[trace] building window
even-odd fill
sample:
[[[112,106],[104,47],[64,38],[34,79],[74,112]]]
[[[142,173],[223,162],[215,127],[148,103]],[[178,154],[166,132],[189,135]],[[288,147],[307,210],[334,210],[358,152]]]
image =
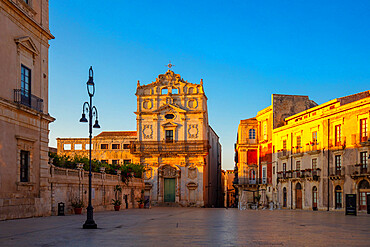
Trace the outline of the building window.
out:
[[[312,144],[315,145],[317,144],[317,131],[313,131],[315,132],[312,132]]]
[[[297,146],[296,147],[298,151],[301,147],[301,136],[297,136],[296,138],[296,142]]]
[[[167,130],[165,131],[166,137],[166,142],[173,142],[173,130]]]
[[[85,148],[86,150],[90,150],[90,144],[85,144]],[[92,151],[94,148],[93,149],[93,144],[91,144],[92,149],[91,147]]]
[[[273,166],[273,174],[275,174],[275,166]]]
[[[286,163],[283,163],[283,172],[285,175],[286,171]]]
[[[300,171],[300,161],[296,161],[296,170],[299,171]]]
[[[266,167],[263,167],[262,170],[262,183],[265,184],[266,184],[266,174],[267,176],[266,171]]]
[[[108,160],[101,160],[101,164],[102,163],[108,164]]]
[[[119,160],[112,160],[112,164],[114,165],[118,165],[119,164]]]
[[[29,106],[31,106],[31,70],[23,65],[21,65],[21,102],[26,105]]]
[[[249,132],[249,139],[255,139],[255,129],[250,129]]]
[[[341,155],[336,155],[335,158],[335,174],[337,175],[341,175]]]
[[[367,119],[361,119],[360,122],[360,139],[361,137],[360,141],[363,142],[367,141],[368,139],[367,132],[368,130]]]
[[[178,94],[178,89],[176,88],[172,88],[172,94]]]
[[[82,144],[75,144],[74,147],[75,150],[82,150]]]
[[[127,160],[123,160],[123,164],[125,164],[126,165],[131,163],[131,160],[129,159]]]
[[[367,151],[363,152],[360,152],[360,161],[362,169],[367,169],[367,162],[368,158]]]
[[[112,144],[112,149],[120,149],[120,144]]]
[[[267,140],[267,123],[265,122],[263,126],[263,139],[266,140]]]
[[[312,159],[312,169],[315,170],[317,169],[317,158],[313,158],[315,159]]]
[[[123,149],[130,149],[130,144],[123,144]]]
[[[283,150],[286,150],[287,148],[287,141],[285,140],[283,140]]]
[[[108,149],[108,144],[101,144],[101,149]]]
[[[23,1],[27,4],[29,4],[29,0],[25,0]]]
[[[168,89],[167,88],[163,88],[161,91],[161,94],[164,95],[168,94]]]
[[[335,128],[335,146],[340,146],[341,144],[341,125],[336,125]]]
[[[29,182],[29,170],[30,156],[30,152],[28,151],[21,150],[20,155],[21,155],[20,160],[20,181],[23,182]]]
[[[63,147],[64,150],[71,150],[71,144],[64,144]]]

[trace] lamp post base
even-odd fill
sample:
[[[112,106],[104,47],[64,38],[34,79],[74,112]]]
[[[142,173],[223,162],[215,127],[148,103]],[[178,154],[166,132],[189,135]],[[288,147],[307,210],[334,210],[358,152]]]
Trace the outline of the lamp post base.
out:
[[[83,229],[97,229],[97,224],[93,221],[89,221],[91,222],[86,221],[84,225],[83,223]]]

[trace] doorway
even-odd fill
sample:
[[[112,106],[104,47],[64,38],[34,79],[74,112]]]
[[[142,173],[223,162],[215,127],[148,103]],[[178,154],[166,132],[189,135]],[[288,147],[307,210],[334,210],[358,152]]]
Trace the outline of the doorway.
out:
[[[175,202],[175,185],[176,183],[175,178],[164,178],[164,202]]]
[[[284,186],[283,191],[283,207],[286,208],[287,206],[287,190]]]
[[[315,185],[312,190],[312,201],[313,199],[312,203],[312,206],[313,210],[317,210],[317,188]]]
[[[368,181],[366,180],[362,180],[359,184],[358,189],[359,187],[359,210],[367,210],[367,195],[370,194],[370,185]]]
[[[297,183],[296,188],[296,209],[302,209],[302,188],[300,183]]]

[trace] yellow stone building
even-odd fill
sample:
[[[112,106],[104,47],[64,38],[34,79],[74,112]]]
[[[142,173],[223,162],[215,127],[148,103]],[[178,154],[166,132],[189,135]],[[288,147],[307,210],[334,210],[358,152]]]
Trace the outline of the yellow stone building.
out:
[[[190,83],[182,79],[180,75],[168,70],[165,74],[161,74],[154,82],[144,85],[137,84],[137,112],[136,110],[137,131],[126,131],[104,132],[93,138],[92,158],[105,162],[121,164],[129,162],[145,165],[146,171],[144,175],[145,183],[145,196],[150,196],[152,205],[210,206],[218,207],[223,205],[221,177],[221,147],[218,136],[208,123],[207,97],[204,92],[202,79],[200,84]],[[58,154],[76,155],[74,154],[88,155],[88,138],[58,138]]]
[[[276,195],[275,183],[273,179],[273,175],[276,169],[276,162],[271,159],[274,151],[273,142],[273,130],[284,124],[284,118],[318,105],[306,96],[273,94],[271,100],[272,104],[264,109],[258,112],[256,116],[252,118],[241,120],[238,127],[237,140],[235,147],[235,159],[237,174],[236,173],[237,180],[235,184],[237,190],[238,199],[240,208],[247,208],[258,202],[256,198],[260,197],[259,204],[266,206],[271,202],[276,201]]]
[[[131,163],[133,160],[133,156],[130,152],[130,143],[137,140],[137,131],[103,131],[98,135],[92,138],[92,158],[106,163],[113,164],[120,164]],[[71,156],[78,155],[88,157],[89,155],[89,138],[57,138],[57,145],[58,155],[66,155]]]
[[[49,123],[55,120],[48,114],[48,58],[49,40],[54,38],[49,30],[48,0],[20,1],[0,0],[0,125],[0,220],[47,215],[51,213],[49,185],[48,181],[50,177],[48,162],[48,141]]]
[[[301,209],[340,210],[345,207],[345,194],[357,194],[357,209],[366,210],[367,197],[370,193],[370,171],[369,167],[370,139],[369,127],[370,115],[370,90],[356,94],[335,99],[289,117],[285,118],[283,126],[273,129],[273,145],[275,150],[272,161],[276,163],[276,173],[273,180],[277,182],[276,186],[277,192],[277,203],[283,208]]]

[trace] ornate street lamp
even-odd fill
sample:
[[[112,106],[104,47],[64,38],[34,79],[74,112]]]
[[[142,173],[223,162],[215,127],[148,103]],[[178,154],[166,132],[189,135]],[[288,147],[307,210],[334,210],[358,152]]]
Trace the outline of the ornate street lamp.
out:
[[[87,83],[87,89],[90,99],[90,103],[86,102],[83,105],[83,109],[82,116],[79,122],[88,122],[89,124],[89,180],[89,195],[88,193],[89,200],[87,210],[87,219],[83,226],[84,229],[96,229],[97,225],[93,218],[93,209],[91,201],[92,189],[91,181],[92,177],[92,173],[91,172],[92,168],[91,163],[92,138],[92,128],[100,128],[98,121],[98,113],[96,107],[92,105],[92,98],[95,92],[95,86],[93,80],[93,70],[91,65],[89,72],[89,79]],[[95,123],[96,124],[92,125],[92,121],[93,115],[95,118]],[[85,112],[89,114],[89,119],[86,119]]]

